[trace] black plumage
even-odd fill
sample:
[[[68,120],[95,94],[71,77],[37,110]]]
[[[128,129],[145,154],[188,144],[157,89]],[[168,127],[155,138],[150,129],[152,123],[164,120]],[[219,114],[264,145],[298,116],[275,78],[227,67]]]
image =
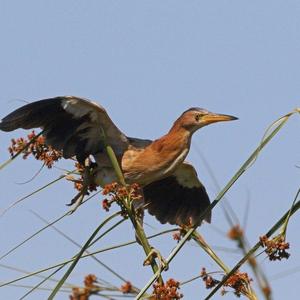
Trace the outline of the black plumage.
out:
[[[150,214],[155,216],[161,223],[166,223],[182,225],[198,225],[201,221],[200,216],[210,204],[210,201],[207,193],[203,185],[196,187],[187,187],[180,185],[175,176],[169,176],[169,177],[153,182],[143,188],[145,200],[145,206],[148,210]],[[210,222],[211,218],[211,212],[209,212],[202,218],[208,222]]]
[[[103,151],[104,144],[102,136],[101,121],[97,122],[91,118],[91,114],[94,113],[93,107],[86,109],[85,105],[91,105],[87,100],[69,96],[71,97],[59,97],[37,101],[26,105],[16,110],[5,117],[0,123],[0,129],[4,131],[11,131],[20,128],[27,129],[39,127],[43,129],[43,134],[46,139],[46,143],[58,150],[62,150],[64,159],[70,158],[76,156],[77,160],[81,163],[89,156]],[[68,112],[67,106],[78,106],[78,115]],[[79,109],[85,109],[87,113],[81,114]],[[107,113],[104,111],[98,111],[103,114]]]
[[[152,144],[151,140],[128,137],[119,130],[109,117],[104,108],[89,100],[71,96],[65,96],[42,100],[28,104],[14,111],[2,119],[0,123],[0,131],[12,131],[19,128],[27,129],[36,128],[41,128],[48,144],[57,150],[62,150],[64,158],[76,157],[81,164],[90,155],[94,156],[97,168],[95,168],[95,178],[108,174],[108,178],[116,178],[112,167],[109,160],[106,156],[104,149],[105,143],[111,145],[120,163],[127,150],[139,152],[144,150]],[[192,165],[184,162],[178,168],[175,173],[142,187],[144,195],[145,208],[162,223],[166,223],[182,225],[199,225],[202,221],[200,217],[205,209],[209,206],[210,202],[204,186],[200,182]],[[208,212],[202,219],[210,222],[212,212]],[[197,111],[206,112],[206,111],[194,108],[187,111]],[[102,169],[106,170],[102,175]]]

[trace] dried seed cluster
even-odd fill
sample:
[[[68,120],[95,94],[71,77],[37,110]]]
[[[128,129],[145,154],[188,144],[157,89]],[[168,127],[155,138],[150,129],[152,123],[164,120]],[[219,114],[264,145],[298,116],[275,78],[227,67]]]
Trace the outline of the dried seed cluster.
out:
[[[72,300],[88,300],[90,296],[97,293],[100,289],[100,287],[96,284],[97,282],[97,278],[95,275],[91,274],[90,274],[86,276],[84,280],[84,286],[83,288],[75,287],[72,290],[72,295],[69,296],[69,299]]]
[[[243,294],[246,294],[249,286],[252,280],[248,275],[247,273],[237,272],[236,272],[228,278],[224,285],[230,287],[234,289],[234,294],[239,297]]]
[[[54,149],[50,146],[45,144],[45,138],[41,135],[37,136],[33,130],[26,138],[21,137],[21,138],[11,140],[11,146],[9,146],[8,150],[11,156],[13,156],[21,151],[23,155],[23,159],[27,159],[29,155],[33,155],[34,158],[38,160],[43,161],[45,165],[49,168],[51,168],[55,162],[62,158],[62,152]]]
[[[115,288],[102,286],[98,283],[96,275],[90,274],[84,278],[84,287],[74,287],[72,290],[72,295],[68,296],[70,300],[89,300],[91,295],[96,295],[100,292],[106,291],[113,292],[111,291],[117,292],[121,292],[124,294],[136,293],[135,292],[132,285],[129,281],[125,282],[120,288]]]
[[[123,294],[128,294],[133,292],[133,287],[130,281],[126,281],[121,287],[120,289]]]
[[[31,155],[36,159],[44,162],[44,163],[48,168],[52,168],[55,162],[56,162],[63,157],[62,151],[55,150],[52,146],[45,144],[45,137],[41,135],[36,135],[35,131],[33,131],[25,138],[21,137],[16,139],[11,139],[11,144],[8,149],[11,156],[13,156],[20,152],[23,154],[23,159],[27,159]],[[75,161],[75,165],[76,171],[80,176],[77,180],[72,176],[67,177],[68,180],[74,182],[74,188],[80,192],[83,188],[83,181],[84,167],[79,162]],[[97,187],[95,184],[91,183],[88,188],[88,191],[91,192],[96,191]]]
[[[236,272],[228,278],[224,284],[224,287],[228,287],[232,288],[234,290],[234,294],[238,297],[239,297],[243,294],[247,294],[249,289],[249,286],[252,280],[253,279],[250,279],[247,273]],[[221,283],[219,282],[221,281],[214,278],[208,273],[207,272],[205,268],[202,268],[200,275],[204,282],[207,289],[209,289],[214,288],[217,284]],[[224,288],[220,291],[222,295],[225,295],[228,291]]]
[[[265,251],[271,261],[282,260],[283,258],[288,259],[290,255],[286,250],[289,249],[289,243],[286,242],[284,237],[281,235],[278,236],[272,239],[268,239],[268,237],[266,236],[261,236],[260,239],[261,244],[265,247],[266,247]]]
[[[215,279],[210,275],[206,272],[206,268],[203,267],[200,274],[201,277],[204,282],[207,289],[210,289],[216,286],[220,281],[216,279]]]
[[[237,240],[238,241],[243,237],[244,233],[241,227],[239,226],[241,225],[236,225],[232,227],[227,234],[228,238],[233,240]]]
[[[183,298],[183,294],[179,293],[179,291],[177,291],[181,288],[179,287],[180,283],[177,281],[173,279],[169,279],[165,284],[161,284],[157,282],[153,285],[154,290],[151,299],[156,300],[175,300]]]
[[[108,184],[103,188],[102,193],[104,196],[108,196],[108,198],[104,199],[102,202],[102,207],[108,212],[113,202],[116,202],[121,208],[124,215],[127,215],[126,208],[125,210],[124,204],[124,200],[126,200],[130,199],[130,201],[141,201],[142,199],[141,189],[139,185],[135,183],[126,187],[115,182],[114,183]]]

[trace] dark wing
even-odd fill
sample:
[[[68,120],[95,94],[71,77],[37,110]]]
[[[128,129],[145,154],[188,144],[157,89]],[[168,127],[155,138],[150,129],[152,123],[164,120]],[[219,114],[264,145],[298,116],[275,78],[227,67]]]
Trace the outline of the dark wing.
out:
[[[151,144],[154,141],[147,139],[143,139],[131,137],[127,137],[130,145],[134,147],[134,148],[143,149]]]
[[[97,104],[88,100],[72,96],[64,96],[54,98],[41,100],[28,104],[14,111],[2,119],[0,123],[0,129],[4,131],[11,131],[20,128],[27,129],[40,127],[44,130],[43,134],[46,138],[46,143],[53,146],[56,150],[63,150],[63,157],[68,158],[76,155],[77,159],[81,162],[91,154],[101,153],[103,150],[103,129],[106,135],[106,140],[113,148],[117,155],[122,153],[128,146],[128,141],[126,136],[117,128],[108,115],[104,108]]]
[[[191,164],[184,162],[172,176],[156,181],[144,187],[145,208],[162,223],[166,223],[191,226],[192,225],[199,225],[203,219],[210,223],[211,219],[211,212],[209,211],[201,220],[200,218],[204,211],[211,204],[205,188],[198,179],[197,174],[194,168]]]

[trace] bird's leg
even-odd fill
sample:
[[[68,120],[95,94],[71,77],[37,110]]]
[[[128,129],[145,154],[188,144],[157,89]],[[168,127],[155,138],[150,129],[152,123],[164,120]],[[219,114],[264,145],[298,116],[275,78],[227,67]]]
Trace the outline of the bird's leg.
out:
[[[74,213],[79,206],[81,205],[84,198],[84,196],[88,194],[88,190],[90,183],[91,185],[92,179],[91,172],[91,168],[89,159],[86,159],[84,165],[84,169],[82,175],[83,180],[82,184],[82,188],[79,193],[75,196],[67,206],[74,206],[70,209],[69,214],[70,214]],[[77,181],[75,180],[71,180],[75,182]]]
[[[83,187],[81,191],[75,196],[67,206],[72,206],[73,204],[73,207],[69,210],[69,214],[71,214],[75,212],[77,208],[81,205],[85,195],[86,195],[87,191],[87,188],[85,187]]]
[[[167,271],[169,267],[168,263],[158,250],[152,247],[151,251],[149,253],[144,261],[143,265],[146,266],[151,264],[152,260],[155,260],[153,259],[157,258],[159,262],[159,266],[160,270],[164,270]]]

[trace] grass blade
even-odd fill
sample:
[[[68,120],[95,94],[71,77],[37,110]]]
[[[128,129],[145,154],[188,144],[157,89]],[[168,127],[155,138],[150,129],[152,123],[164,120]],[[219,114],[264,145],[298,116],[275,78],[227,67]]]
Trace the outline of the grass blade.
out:
[[[61,220],[65,217],[69,215],[70,215],[69,211],[67,212],[58,218],[51,222],[47,225],[43,227],[27,238],[15,246],[0,257],[0,261],[9,255],[17,249],[36,236],[45,230]],[[97,192],[82,202],[82,204],[86,203],[87,201],[96,196],[99,192]]]
[[[86,250],[99,231],[105,225],[114,218],[120,215],[120,212],[118,212],[114,214],[105,219],[96,229],[84,245],[81,250],[76,256],[70,267],[68,269],[62,278],[58,283],[50,295],[48,299],[49,300],[55,299],[54,298],[55,296],[64,283],[75,267],[83,254]]]
[[[54,269],[63,265],[68,264],[74,261],[75,257],[65,261],[46,268],[38,270],[26,275],[0,284],[0,288],[14,283],[30,277],[35,276],[44,272]],[[131,245],[135,244],[137,243],[136,239],[131,241],[120,244],[104,248],[90,253],[91,254],[82,255],[81,259],[82,258],[86,258],[92,256],[90,255],[94,255],[112,250],[117,249]],[[174,229],[171,229],[167,230],[148,236],[147,239],[151,239],[161,235],[176,231],[178,231],[178,228]]]

